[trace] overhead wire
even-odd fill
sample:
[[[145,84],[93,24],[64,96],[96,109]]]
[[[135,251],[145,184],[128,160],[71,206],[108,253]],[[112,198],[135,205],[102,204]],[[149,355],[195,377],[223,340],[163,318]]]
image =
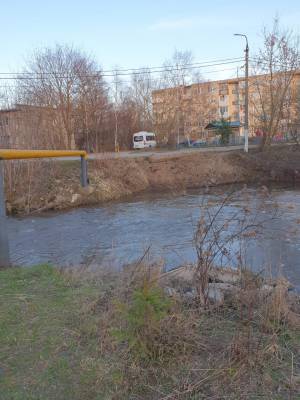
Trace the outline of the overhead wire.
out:
[[[199,82],[193,81],[192,80],[191,84],[203,83],[207,82],[211,82],[211,79],[205,79],[205,75],[210,74],[218,74],[223,72],[232,71],[236,71],[237,67],[232,67],[230,68],[226,68],[214,70],[204,71],[203,74],[203,81],[202,78]],[[93,85],[101,87],[110,86],[110,85],[115,83],[116,82],[100,81],[98,82],[94,82]],[[156,85],[155,84],[159,78],[147,78],[143,77],[142,80],[145,83],[152,84]],[[17,87],[16,84],[6,84],[8,85],[2,84],[4,85],[0,85],[0,89],[14,89]],[[132,85],[134,82],[131,80],[127,80],[121,79],[123,80],[118,81],[118,84],[123,85]],[[179,76],[174,75],[173,78],[179,78]],[[19,79],[15,78],[15,82],[17,83]],[[232,77],[227,78],[232,79],[236,77],[236,76]]]
[[[16,73],[12,73],[0,72],[0,80],[38,80],[42,79],[44,75],[50,75],[55,77],[59,79],[67,79],[71,76],[60,74],[56,72],[31,72],[27,77],[28,73],[24,72]],[[162,67],[159,69],[149,71],[152,73],[174,72],[178,71],[194,69],[200,69],[204,68],[217,66],[231,64],[235,64],[242,61],[242,58],[233,59],[221,62],[206,64],[197,63],[191,64],[181,65],[169,67]],[[149,72],[146,68],[139,68],[141,69],[131,70],[131,72],[121,72],[117,73],[113,70],[108,71],[111,73],[103,73],[100,71],[98,71],[93,74],[79,74],[80,77],[85,78],[96,78],[111,77],[113,78],[117,76],[127,76],[142,75]],[[9,76],[2,76],[7,75]]]
[[[174,64],[172,65],[162,65],[158,67],[152,67],[154,66],[146,67],[131,68],[123,69],[113,69],[101,70],[95,71],[95,74],[111,73],[115,74],[116,73],[128,72],[130,74],[135,71],[143,73],[153,70],[157,70],[165,69],[174,68]],[[175,67],[179,69],[182,67],[200,66],[209,66],[212,62],[213,64],[226,62],[229,61],[235,61],[233,60],[239,61],[242,57],[231,57],[233,58],[218,59],[207,61],[197,62],[193,63],[179,64]],[[53,74],[57,74],[59,73],[54,71],[52,72],[44,72],[25,71],[21,72],[0,72],[0,75],[18,75],[23,74],[30,75]]]

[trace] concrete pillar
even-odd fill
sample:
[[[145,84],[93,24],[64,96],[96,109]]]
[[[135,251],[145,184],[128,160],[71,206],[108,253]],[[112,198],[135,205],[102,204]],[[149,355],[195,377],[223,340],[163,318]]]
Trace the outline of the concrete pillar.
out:
[[[81,156],[81,183],[82,187],[84,187],[88,186],[88,182],[87,167],[87,159],[85,157]]]
[[[6,212],[5,196],[4,189],[4,164],[3,166],[4,161],[0,160],[0,267],[6,267],[10,266],[9,252],[8,233],[7,231]]]

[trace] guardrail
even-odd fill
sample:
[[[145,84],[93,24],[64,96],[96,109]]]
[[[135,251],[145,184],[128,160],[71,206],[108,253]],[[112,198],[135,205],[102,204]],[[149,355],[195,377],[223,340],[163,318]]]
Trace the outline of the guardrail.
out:
[[[185,148],[210,148],[214,147],[218,148],[223,147],[240,146],[244,145],[245,141],[244,136],[238,137],[231,137],[227,144],[222,143],[219,138],[212,141],[198,140],[187,142],[189,141],[185,141],[176,146],[178,149]],[[300,138],[300,137],[292,137],[288,135],[284,135],[280,136],[276,136],[272,138],[271,143],[273,144],[296,143]],[[262,142],[262,136],[249,136],[249,145],[260,145]]]
[[[64,150],[27,150],[5,149],[0,149],[0,159],[10,160],[15,159],[21,159],[44,158],[48,158],[71,157],[80,157],[87,158],[87,154],[86,151],[82,151],[80,150],[76,151]]]
[[[4,171],[3,162],[6,160],[37,159],[44,158],[57,158],[80,157],[81,161],[81,184],[84,188],[88,185],[87,166],[87,153],[84,151],[52,150],[24,150],[4,149],[0,149],[0,267],[6,267],[10,266],[9,245],[8,234],[6,224],[6,210],[4,184]]]

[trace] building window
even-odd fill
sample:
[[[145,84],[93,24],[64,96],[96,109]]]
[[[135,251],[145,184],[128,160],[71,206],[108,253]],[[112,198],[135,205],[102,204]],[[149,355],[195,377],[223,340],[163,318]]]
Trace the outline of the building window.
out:
[[[196,86],[194,89],[194,93],[197,94],[199,94],[199,96],[202,92],[202,90],[200,86]]]
[[[184,88],[184,94],[188,96],[192,95],[191,94],[191,86],[188,86]]]
[[[228,107],[226,106],[222,106],[224,107],[220,107],[220,114],[222,115],[228,112]]]
[[[9,117],[5,116],[1,118],[0,119],[0,127],[3,127],[8,125],[8,118]]]

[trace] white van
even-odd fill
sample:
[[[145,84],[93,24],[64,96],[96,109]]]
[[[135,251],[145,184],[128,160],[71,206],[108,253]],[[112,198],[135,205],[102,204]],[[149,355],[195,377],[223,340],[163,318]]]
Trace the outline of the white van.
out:
[[[154,133],[143,131],[133,134],[133,148],[136,149],[142,149],[147,148],[156,147],[156,138]]]

